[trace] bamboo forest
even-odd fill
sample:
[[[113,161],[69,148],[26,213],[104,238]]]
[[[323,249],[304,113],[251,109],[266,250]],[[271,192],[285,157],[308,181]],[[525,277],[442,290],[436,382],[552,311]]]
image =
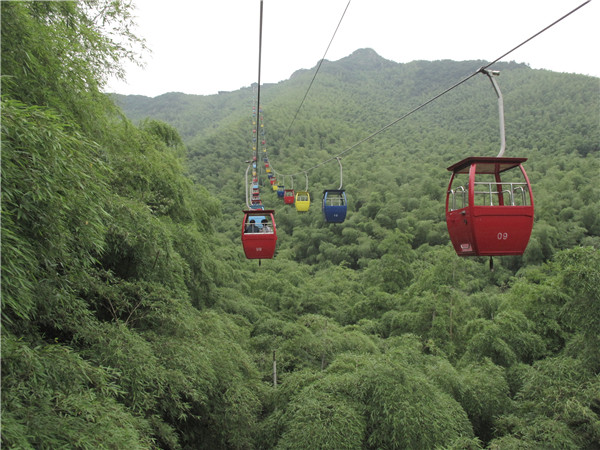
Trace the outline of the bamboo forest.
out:
[[[453,165],[469,157],[495,157],[500,146],[498,96],[483,72],[383,131],[386,125],[423,104],[490,61],[388,61],[367,47],[336,61],[325,60],[300,110],[315,69],[299,69],[284,81],[202,96],[171,92],[153,98],[105,92],[108,76],[123,76],[123,62],[137,59],[133,49],[144,41],[130,32],[131,2],[102,0],[77,2],[1,1],[2,175],[2,213],[1,444],[8,449],[600,449],[600,81],[597,77],[533,69],[526,63],[503,61],[492,65],[503,93],[507,156],[525,169],[532,192],[520,188],[531,220],[521,252],[456,254],[471,244],[452,245],[446,197],[468,191],[448,187]],[[323,192],[343,194],[344,216],[333,222],[322,211]],[[255,215],[260,245],[247,250],[244,211]],[[299,195],[287,202],[284,189]]]

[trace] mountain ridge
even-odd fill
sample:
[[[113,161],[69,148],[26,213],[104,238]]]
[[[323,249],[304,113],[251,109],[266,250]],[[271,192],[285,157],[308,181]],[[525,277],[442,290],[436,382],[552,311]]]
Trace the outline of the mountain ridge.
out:
[[[155,97],[135,95],[109,94],[132,121],[138,122],[148,117],[164,121],[178,128],[184,140],[189,141],[197,134],[218,126],[221,121],[241,120],[255,96],[252,87],[242,87],[237,90],[208,95],[186,94],[179,92],[168,92]],[[446,73],[443,79],[452,84],[488,62],[480,60],[464,61],[429,61],[419,60],[406,63],[398,63],[383,58],[372,49],[364,48],[355,51],[349,55],[336,61],[324,60],[312,89],[312,92],[345,82],[354,83],[376,78],[381,79],[380,87],[387,85],[391,87],[403,83],[402,78],[418,76],[423,80],[411,81],[417,88],[429,82],[431,76],[427,72]],[[310,69],[301,69],[294,71],[288,79],[262,86],[263,100],[262,105],[266,108],[273,97],[290,90],[292,86],[296,90],[294,96],[304,95],[319,64]],[[525,64],[511,63],[498,63],[501,68],[530,68]]]

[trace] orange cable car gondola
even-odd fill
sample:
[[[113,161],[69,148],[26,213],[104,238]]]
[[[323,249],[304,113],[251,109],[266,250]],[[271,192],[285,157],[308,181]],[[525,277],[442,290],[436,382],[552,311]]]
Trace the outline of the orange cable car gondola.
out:
[[[447,168],[452,174],[446,196],[446,221],[451,241],[458,256],[490,256],[490,267],[493,267],[491,256],[522,255],[527,247],[532,230],[534,218],[534,205],[531,184],[522,165],[528,158],[511,158],[503,157],[505,149],[505,139],[503,101],[500,90],[493,76],[497,76],[499,72],[482,69],[481,72],[488,76],[498,96],[500,123],[501,149],[497,157],[469,157]]]

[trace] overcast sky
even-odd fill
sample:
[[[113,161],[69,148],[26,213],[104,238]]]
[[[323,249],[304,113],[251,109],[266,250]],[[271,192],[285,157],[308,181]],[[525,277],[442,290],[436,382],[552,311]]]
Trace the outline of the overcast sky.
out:
[[[580,5],[586,0],[351,0],[343,20],[325,58],[334,62],[361,48],[371,48],[384,58],[403,63],[418,60],[494,60]],[[111,80],[105,90],[123,94],[139,94],[152,97],[169,92],[208,95],[249,86],[258,80],[258,45],[260,0],[134,0],[138,36],[145,38],[152,52],[144,55],[145,69],[127,65],[127,83]],[[261,83],[272,83],[288,79],[295,70],[314,68],[322,58],[349,0],[263,0],[262,72]],[[600,76],[600,0],[593,0],[576,12],[508,56],[504,60],[528,63],[532,68]]]

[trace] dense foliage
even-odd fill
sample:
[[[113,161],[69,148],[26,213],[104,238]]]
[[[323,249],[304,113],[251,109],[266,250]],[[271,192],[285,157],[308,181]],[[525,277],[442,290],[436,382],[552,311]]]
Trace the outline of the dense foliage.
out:
[[[443,198],[449,176],[444,168],[468,155],[496,155],[497,103],[488,81],[478,77],[344,155],[344,183],[350,202],[348,220],[335,226],[323,223],[317,202],[320,190],[340,184],[336,161],[309,172],[309,188],[316,201],[304,215],[281,203],[267,185],[261,189],[264,203],[275,207],[279,238],[276,258],[261,265],[244,259],[239,239],[245,168],[251,149],[252,88],[207,97],[167,94],[156,98],[109,96],[102,93],[107,74],[120,72],[119,59],[134,57],[128,3],[119,1],[87,2],[2,2],[2,445],[13,448],[596,448],[600,439],[600,226],[598,82],[596,78],[534,70],[517,63],[498,64],[506,108],[508,154],[529,157],[526,167],[534,186],[536,217],[532,238],[523,257],[498,258],[492,272],[483,258],[459,259],[450,246],[443,216]],[[299,172],[294,186],[304,187],[304,170],[341,152],[483,65],[482,61],[392,63],[367,49],[336,62],[326,62],[296,121],[288,128],[313,74],[301,70],[284,82],[263,87],[269,159],[279,172]],[[123,106],[126,118],[111,100]]]

